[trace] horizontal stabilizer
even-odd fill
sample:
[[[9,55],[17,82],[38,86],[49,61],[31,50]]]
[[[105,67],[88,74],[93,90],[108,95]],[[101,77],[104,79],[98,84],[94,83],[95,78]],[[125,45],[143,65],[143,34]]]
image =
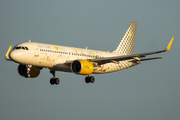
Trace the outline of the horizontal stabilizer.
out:
[[[157,59],[161,59],[165,57],[156,57],[154,58],[150,58],[144,59],[140,59],[140,61],[152,60]]]

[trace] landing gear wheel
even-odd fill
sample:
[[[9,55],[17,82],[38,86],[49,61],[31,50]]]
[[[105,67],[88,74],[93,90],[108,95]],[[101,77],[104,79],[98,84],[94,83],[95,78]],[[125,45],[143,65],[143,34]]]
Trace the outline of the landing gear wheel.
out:
[[[57,86],[60,82],[59,78],[51,78],[50,80],[50,84],[52,85],[56,84]]]
[[[55,81],[54,78],[51,78],[50,80],[50,84],[53,85],[54,85]]]
[[[91,83],[94,83],[95,79],[92,75],[91,77],[90,75],[89,80]]]
[[[60,82],[59,78],[55,78],[54,81],[57,86]]]
[[[89,77],[86,77],[85,80],[86,84],[87,83],[91,82],[89,81]]]
[[[86,77],[85,80],[86,83],[90,83],[88,82],[94,83],[95,82],[95,78],[92,76],[88,77]]]

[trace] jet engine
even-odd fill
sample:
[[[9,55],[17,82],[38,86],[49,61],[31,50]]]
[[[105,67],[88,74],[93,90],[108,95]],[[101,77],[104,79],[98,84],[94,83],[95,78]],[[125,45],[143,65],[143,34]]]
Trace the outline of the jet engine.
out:
[[[37,77],[40,73],[41,68],[35,66],[21,65],[21,63],[18,67],[18,73],[23,77],[29,78],[33,78]]]
[[[86,60],[77,60],[73,61],[71,65],[71,69],[74,73],[82,75],[89,75],[93,72],[94,68],[93,64],[90,62]]]

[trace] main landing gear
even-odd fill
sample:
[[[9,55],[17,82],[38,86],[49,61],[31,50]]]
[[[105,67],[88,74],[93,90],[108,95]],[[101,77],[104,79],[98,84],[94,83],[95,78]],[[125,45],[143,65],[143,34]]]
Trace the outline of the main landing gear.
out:
[[[54,70],[50,70],[50,72],[53,76],[54,77],[50,79],[50,84],[52,85],[56,84],[57,86],[60,82],[59,78],[55,78],[55,71]]]
[[[59,78],[55,78],[55,71],[54,70],[50,70],[50,72],[53,76],[54,77],[50,79],[50,84],[52,85],[56,84],[54,85],[58,85],[60,82]],[[94,83],[95,82],[95,78],[92,76],[88,76],[85,78],[85,82],[88,83]]]
[[[85,82],[87,83],[91,82],[89,83],[94,83],[95,82],[95,78],[92,76],[88,76],[85,78]]]

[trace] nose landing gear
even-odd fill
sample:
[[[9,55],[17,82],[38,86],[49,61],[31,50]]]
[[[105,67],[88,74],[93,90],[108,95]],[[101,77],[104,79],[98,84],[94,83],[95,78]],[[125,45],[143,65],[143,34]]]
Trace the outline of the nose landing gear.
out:
[[[51,78],[50,80],[50,84],[52,85],[56,84],[57,86],[60,82],[59,78]]]
[[[54,70],[50,70],[50,72],[53,76],[54,77],[50,79],[50,84],[52,85],[56,84],[57,86],[60,82],[59,78],[55,78],[55,71]]]

